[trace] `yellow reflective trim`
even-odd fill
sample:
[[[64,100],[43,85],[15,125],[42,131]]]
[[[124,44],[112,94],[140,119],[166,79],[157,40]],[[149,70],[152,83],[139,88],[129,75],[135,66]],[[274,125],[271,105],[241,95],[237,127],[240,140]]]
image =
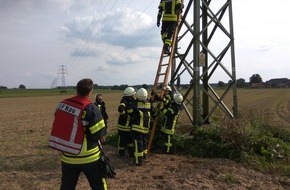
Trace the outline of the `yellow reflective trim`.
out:
[[[104,187],[103,185],[104,189],[104,190],[108,190],[107,185],[105,178],[102,178],[103,183]]]
[[[83,111],[82,116],[81,118],[84,119],[86,115],[87,112],[85,111]]]
[[[163,133],[173,135],[175,132],[174,128],[170,129],[166,129],[165,127],[162,127],[161,130]]]
[[[77,155],[75,155],[64,153],[62,155],[62,161],[66,163],[73,164],[83,164],[90,163],[96,161],[100,159],[101,154],[98,147],[94,147],[96,148],[89,150],[91,151],[87,151],[84,149],[82,149],[81,153]]]
[[[117,125],[117,129],[123,131],[131,131],[131,127],[129,126]]]
[[[92,134],[94,134],[103,128],[105,128],[105,123],[103,118],[102,120],[101,120],[95,124],[95,125],[90,127],[89,129]]]
[[[140,102],[138,102],[137,105],[138,109],[150,109],[151,107],[151,103],[149,102],[144,102],[146,103]]]
[[[132,131],[135,131],[146,134],[149,132],[149,129],[144,127],[142,127],[138,125],[133,125],[132,127]]]

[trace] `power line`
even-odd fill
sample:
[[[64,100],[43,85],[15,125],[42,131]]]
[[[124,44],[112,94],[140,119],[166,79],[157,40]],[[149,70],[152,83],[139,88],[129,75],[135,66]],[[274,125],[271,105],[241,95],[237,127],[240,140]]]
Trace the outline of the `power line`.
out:
[[[110,14],[117,4],[117,0],[113,1],[106,1],[108,0],[99,2],[97,5],[98,6],[87,29],[86,34],[76,51],[77,51],[75,55],[71,56],[68,62],[70,66],[70,72],[72,73],[80,63],[78,60],[82,58],[87,53],[91,53],[95,44],[97,37],[100,33],[101,30],[107,22]],[[140,17],[157,1],[152,0],[138,15],[135,20],[131,21],[128,24],[126,28],[127,31],[131,29],[135,24],[136,22],[140,22]],[[129,48],[135,44],[147,35],[146,34],[154,28],[152,27],[136,37],[130,41]],[[103,47],[102,51],[98,52],[94,57],[100,59],[104,54],[110,50],[108,46],[107,47]],[[133,6],[133,0],[129,0],[126,4],[122,1],[118,1],[123,5],[123,8],[129,8]],[[115,44],[119,42],[125,34],[118,34],[114,40]],[[90,65],[86,64],[81,67],[77,72],[81,74],[84,69]],[[108,32],[110,32],[117,23],[112,22],[111,26],[108,27]],[[109,10],[106,12],[104,11]],[[135,2],[138,3],[140,2]]]

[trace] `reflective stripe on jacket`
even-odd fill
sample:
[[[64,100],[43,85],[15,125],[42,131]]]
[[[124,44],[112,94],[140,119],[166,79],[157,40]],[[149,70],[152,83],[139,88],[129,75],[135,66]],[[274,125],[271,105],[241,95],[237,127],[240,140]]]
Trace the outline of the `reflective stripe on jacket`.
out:
[[[120,104],[118,108],[119,116],[117,125],[117,129],[123,131],[131,131],[131,119],[130,114],[133,112],[131,98],[129,97],[124,96],[120,102]]]
[[[164,119],[163,124],[161,128],[161,131],[166,134],[172,135],[175,134],[175,129],[178,117],[180,112],[179,107],[175,102],[172,102],[171,106],[167,109],[164,109],[162,113],[164,114]]]
[[[84,132],[82,123],[81,118],[84,108],[90,103],[89,98],[85,97],[76,96],[69,99],[64,100],[58,104],[55,113],[55,117],[52,128],[51,133],[49,140],[49,147],[65,152],[73,154],[79,154],[83,143],[84,136]]]
[[[135,131],[146,134],[149,132],[150,125],[150,121],[151,113],[150,114],[151,108],[151,103],[148,101],[145,102],[141,101],[137,101],[137,110],[134,110],[132,118],[132,131]]]

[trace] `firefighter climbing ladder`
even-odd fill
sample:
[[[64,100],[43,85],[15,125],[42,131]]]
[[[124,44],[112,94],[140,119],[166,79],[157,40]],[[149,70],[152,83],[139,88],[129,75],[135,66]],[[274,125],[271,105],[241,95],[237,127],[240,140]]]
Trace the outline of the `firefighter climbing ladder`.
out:
[[[181,16],[181,12],[178,16],[178,23],[174,31],[172,38],[172,42],[171,49],[169,54],[164,54],[164,46],[162,49],[160,58],[153,87],[152,91],[156,92],[159,96],[159,97],[163,97],[165,89],[168,83],[170,73],[174,59],[175,52],[179,25]],[[147,149],[147,153],[149,153],[152,145],[153,139],[155,132],[158,119],[157,115],[154,119],[153,123],[153,127],[152,127],[150,136]],[[161,85],[161,88],[158,92],[158,87],[160,87]]]

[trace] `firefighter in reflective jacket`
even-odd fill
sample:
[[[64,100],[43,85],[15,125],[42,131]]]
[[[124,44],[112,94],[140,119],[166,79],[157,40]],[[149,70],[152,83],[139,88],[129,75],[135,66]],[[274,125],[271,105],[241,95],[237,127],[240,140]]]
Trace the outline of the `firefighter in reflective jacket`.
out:
[[[161,36],[162,40],[164,44],[163,49],[165,54],[169,54],[170,52],[170,48],[172,41],[172,36],[177,24],[178,15],[180,11],[183,7],[181,0],[161,0],[158,9],[157,21],[157,25],[159,28],[161,18],[162,16]]]
[[[77,96],[62,101],[58,106],[55,113],[55,117],[50,142],[50,146],[56,149],[67,146],[70,147],[65,149],[59,149],[62,153],[62,169],[61,190],[75,189],[80,173],[83,172],[87,178],[92,189],[105,190],[107,189],[106,179],[102,178],[101,171],[99,164],[101,153],[98,147],[98,140],[103,141],[103,138],[106,133],[106,130],[104,121],[100,111],[94,104],[90,102],[89,97],[93,88],[93,81],[90,79],[82,79],[77,84]],[[73,139],[79,139],[80,136],[82,140],[81,147],[75,146],[78,141]],[[80,148],[78,152],[71,151],[71,146],[75,149]],[[84,107],[81,110],[80,107]]]
[[[143,162],[144,161],[142,160],[146,158],[147,150],[148,138],[148,134],[150,126],[150,121],[152,109],[150,101],[148,99],[148,93],[146,89],[142,88],[141,88],[137,91],[136,95],[137,99],[135,107],[133,109],[133,113],[131,114],[132,122],[132,134],[134,145],[134,163],[139,166],[141,166]]]
[[[131,133],[131,119],[130,115],[133,111],[133,107],[135,103],[135,96],[136,92],[134,88],[132,87],[128,87],[123,91],[123,96],[121,100],[118,108],[119,116],[117,125],[118,135],[118,156],[122,157],[126,155],[125,154],[126,149],[127,149],[129,156],[132,157],[134,156],[134,147],[132,138]]]
[[[163,124],[160,130],[161,130],[161,134],[163,134],[165,143],[164,144],[164,151],[167,153],[171,153],[173,152],[171,148],[172,147],[172,143],[171,139],[172,137],[175,133],[175,129],[178,117],[182,107],[181,105],[183,100],[183,98],[181,94],[175,94],[174,96],[174,100],[169,107],[162,110],[162,112],[164,116]]]
[[[172,88],[168,85],[165,87],[164,94],[162,97],[158,96],[156,92],[152,91],[151,93],[151,97],[150,100],[153,104],[155,101],[159,102],[157,106],[160,110],[165,109],[166,109],[170,106],[172,101],[173,101],[173,97],[174,93],[172,92]]]
[[[167,109],[171,104],[173,100],[173,94],[172,89],[171,87],[167,85],[165,88],[164,98],[162,98],[162,102],[163,102],[164,109]]]

